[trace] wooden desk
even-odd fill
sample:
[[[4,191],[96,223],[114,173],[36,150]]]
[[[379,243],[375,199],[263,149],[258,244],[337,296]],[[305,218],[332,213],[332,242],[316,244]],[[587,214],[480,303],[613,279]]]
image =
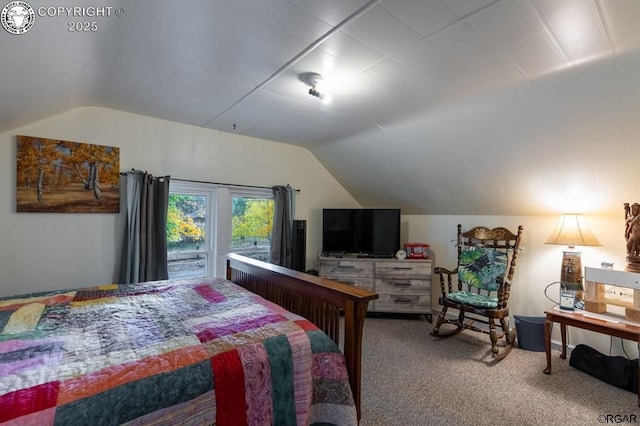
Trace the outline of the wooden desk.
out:
[[[544,332],[547,366],[543,371],[546,375],[551,373],[551,327],[553,322],[559,323],[561,328],[561,333],[562,349],[560,358],[566,359],[566,327],[571,326],[633,341],[637,343],[640,350],[640,325],[633,325],[619,321],[614,317],[608,320],[602,315],[598,317],[587,315],[582,311],[564,311],[557,309],[552,309],[545,312],[546,318],[544,326]],[[640,392],[639,390],[638,401],[640,407]]]

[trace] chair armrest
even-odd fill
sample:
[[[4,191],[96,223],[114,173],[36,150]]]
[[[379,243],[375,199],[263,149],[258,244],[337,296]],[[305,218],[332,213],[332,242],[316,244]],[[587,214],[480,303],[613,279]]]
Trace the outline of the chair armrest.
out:
[[[504,277],[500,277],[496,279],[498,280],[499,287],[497,291],[498,305],[497,303],[498,308],[506,308],[510,294],[511,282],[508,278]]]
[[[443,298],[453,291],[452,277],[458,273],[458,268],[452,269],[452,270],[442,267],[435,267],[433,273],[439,277],[439,281],[441,289],[441,298]]]

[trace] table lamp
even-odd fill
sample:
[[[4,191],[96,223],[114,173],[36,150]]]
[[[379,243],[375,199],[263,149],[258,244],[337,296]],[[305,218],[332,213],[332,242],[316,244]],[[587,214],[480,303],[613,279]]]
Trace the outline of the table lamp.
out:
[[[565,245],[568,249],[563,251],[563,256],[561,270],[561,286],[563,290],[569,290],[577,292],[581,294],[582,290],[582,277],[581,252],[574,247],[579,246],[600,246],[600,243],[588,227],[582,215],[574,213],[561,215],[555,230],[546,242],[548,244]]]

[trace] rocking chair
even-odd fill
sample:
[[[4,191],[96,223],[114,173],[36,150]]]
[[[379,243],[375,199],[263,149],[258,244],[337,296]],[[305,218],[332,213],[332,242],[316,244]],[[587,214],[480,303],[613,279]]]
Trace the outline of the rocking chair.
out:
[[[516,330],[509,327],[509,312],[508,303],[523,227],[519,226],[516,234],[501,226],[493,229],[479,226],[463,233],[459,223],[457,237],[458,265],[453,271],[439,266],[434,269],[434,274],[439,276],[442,295],[438,300],[442,308],[431,334],[437,337],[448,337],[466,329],[490,335],[492,357],[499,359],[506,357],[514,345]],[[449,307],[458,310],[457,318],[447,317]],[[441,330],[444,323],[454,325],[454,330]],[[455,290],[451,278],[457,274],[457,284]],[[507,341],[505,346],[498,345],[498,341],[503,338]],[[475,326],[476,321],[489,326],[481,328]],[[495,325],[499,320],[500,328]]]

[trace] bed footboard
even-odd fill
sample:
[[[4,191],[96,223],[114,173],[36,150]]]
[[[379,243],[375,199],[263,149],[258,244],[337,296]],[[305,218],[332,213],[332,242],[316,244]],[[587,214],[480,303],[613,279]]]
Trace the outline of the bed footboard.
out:
[[[343,348],[350,383],[356,406],[359,420],[361,416],[361,369],[363,325],[369,301],[379,298],[377,293],[299,272],[236,254],[227,254],[227,279],[266,299],[271,301],[294,313],[304,317],[315,324],[340,346],[342,336],[344,341]],[[341,331],[340,322],[340,314],[344,315],[344,324]]]

